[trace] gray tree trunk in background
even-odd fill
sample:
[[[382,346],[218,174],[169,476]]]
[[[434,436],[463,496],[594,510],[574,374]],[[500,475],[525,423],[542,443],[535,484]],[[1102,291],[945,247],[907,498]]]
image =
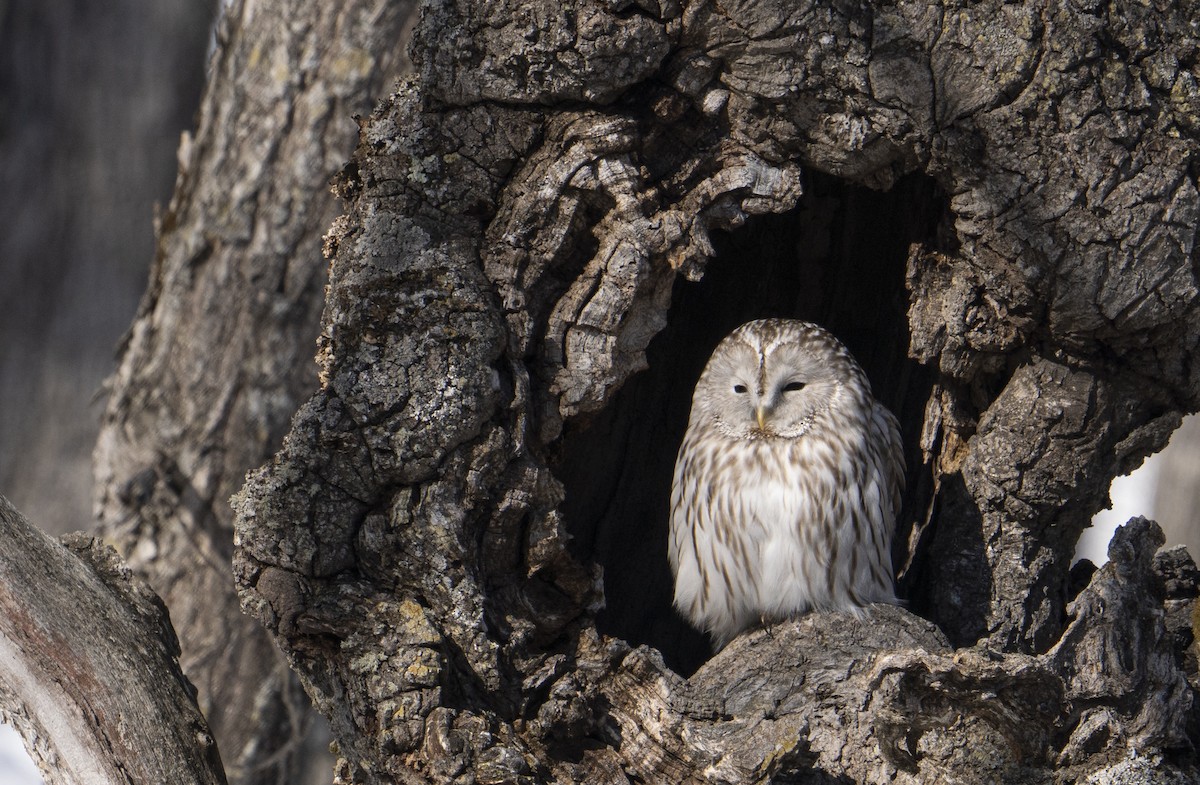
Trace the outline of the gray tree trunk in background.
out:
[[[55,534],[91,527],[91,457],[102,407],[96,401],[120,339],[135,312],[154,247],[153,206],[169,198],[180,132],[191,127],[202,84],[215,0],[115,0],[98,4],[61,0],[30,0],[0,4],[0,214],[5,222],[0,238],[0,471],[0,490],[40,525]]]
[[[1158,526],[1138,518],[1118,532],[1102,570],[1069,572],[1072,548],[1117,474],[1130,470],[1200,404],[1197,224],[1200,219],[1200,44],[1187,3],[933,3],[493,2],[462,0],[425,6],[412,51],[418,74],[363,124],[359,149],[338,183],[349,209],[328,235],[332,267],[320,337],[320,388],[301,406],[282,449],[236,496],[236,576],[246,606],[271,632],[337,737],[339,782],[934,782],[1195,782],[1196,668],[1188,613],[1197,593],[1196,567],[1182,550],[1163,551]],[[818,614],[742,636],[715,657],[673,617],[664,551],[670,469],[694,380],[716,340],[742,320],[780,314],[818,320],[846,341],[902,423],[909,454],[908,497],[896,554],[910,609],[878,608],[863,618]],[[201,509],[235,483],[207,442],[180,431],[182,449],[149,493],[162,510]],[[253,349],[239,366],[208,357],[193,383],[263,368]],[[130,393],[161,387],[159,366],[126,362]],[[203,243],[180,275],[205,276],[213,260]],[[229,394],[212,414],[223,425],[245,400]],[[247,283],[230,276],[221,292],[235,299]]]
[[[1191,553],[1200,553],[1200,416],[1187,417],[1173,436],[1168,446],[1161,454],[1160,467],[1155,484],[1153,501],[1155,516],[1160,521],[1169,540],[1185,544]]]
[[[161,218],[150,283],[123,350],[95,452],[96,492],[102,532],[150,582],[168,606],[182,646],[181,667],[199,690],[199,702],[214,731],[231,783],[296,783],[310,706],[262,627],[241,614],[231,574],[232,514],[227,501],[247,473],[277,449],[293,412],[316,383],[313,351],[328,266],[321,253],[322,236],[340,209],[328,186],[332,176],[346,163],[358,135],[353,115],[367,113],[402,71],[411,3],[367,0],[331,4],[272,0],[230,4],[217,28],[217,48],[194,134],[182,143],[175,192]]]

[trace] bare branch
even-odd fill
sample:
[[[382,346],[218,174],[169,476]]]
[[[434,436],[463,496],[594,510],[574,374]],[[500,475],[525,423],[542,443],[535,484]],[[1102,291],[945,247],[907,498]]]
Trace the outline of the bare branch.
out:
[[[65,785],[96,785],[162,782],[191,782],[216,785],[226,783],[217,747],[195,700],[195,690],[180,672],[178,643],[163,605],[146,583],[132,574],[109,547],[81,535],[69,535],[61,545],[30,524],[0,496],[0,698],[4,716],[19,729],[33,758],[51,783]]]

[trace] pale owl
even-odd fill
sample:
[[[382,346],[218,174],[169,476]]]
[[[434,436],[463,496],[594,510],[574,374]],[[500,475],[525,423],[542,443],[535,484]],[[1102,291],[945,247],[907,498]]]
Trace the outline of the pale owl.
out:
[[[864,373],[845,347],[827,331],[807,322],[768,318],[743,324],[716,347],[696,386],[687,430],[677,457],[671,499],[669,558],[675,581],[674,605],[693,625],[709,633],[718,649],[755,622],[779,620],[810,610],[856,609],[877,602],[895,602],[890,553],[891,534],[899,508],[905,468],[897,419],[874,399]]]

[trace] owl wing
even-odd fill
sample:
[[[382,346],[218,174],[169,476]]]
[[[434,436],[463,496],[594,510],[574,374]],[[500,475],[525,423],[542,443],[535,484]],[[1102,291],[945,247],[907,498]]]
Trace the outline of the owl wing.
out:
[[[885,518],[891,525],[899,514],[905,482],[905,461],[902,440],[898,421],[890,411],[878,402],[874,402],[870,427],[873,433],[871,443],[882,447],[879,457],[880,465],[880,475],[885,478],[888,497],[889,509],[885,510]]]
[[[754,615],[750,607],[754,600],[752,568],[757,556],[757,547],[742,525],[747,516],[738,480],[737,461],[730,459],[730,447],[723,439],[700,436],[688,432],[677,459],[672,494],[668,556],[675,579],[674,605],[693,624],[709,632],[719,648],[750,622]]]
[[[862,497],[856,513],[861,517],[856,525],[865,529],[870,538],[867,550],[869,570],[863,570],[855,584],[856,593],[869,602],[883,601],[894,602],[894,572],[891,556],[891,543],[897,517],[900,510],[905,480],[905,464],[899,426],[895,417],[881,404],[874,401],[868,425],[866,476],[861,479]]]

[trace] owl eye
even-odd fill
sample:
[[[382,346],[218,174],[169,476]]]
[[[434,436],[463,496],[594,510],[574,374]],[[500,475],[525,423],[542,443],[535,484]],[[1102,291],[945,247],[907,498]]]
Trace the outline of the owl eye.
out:
[[[734,393],[743,394],[748,392],[748,388],[742,384],[735,384],[733,388]]]
[[[792,392],[801,390],[805,387],[805,383],[798,381],[793,381],[786,384],[783,388],[783,392]]]

